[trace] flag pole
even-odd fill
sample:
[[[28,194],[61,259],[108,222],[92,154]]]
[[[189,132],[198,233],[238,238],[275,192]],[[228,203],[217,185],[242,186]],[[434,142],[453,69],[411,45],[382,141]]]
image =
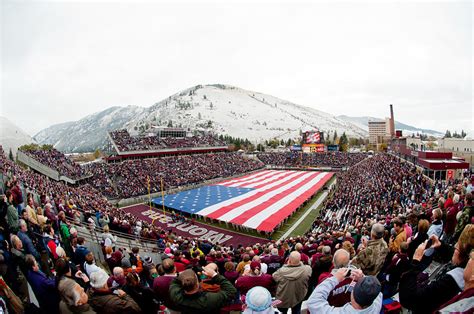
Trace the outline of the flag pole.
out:
[[[147,177],[147,185],[149,201],[149,206],[151,212],[152,210],[151,201],[150,184],[150,180],[148,175]],[[156,218],[154,220],[153,218],[151,224],[153,227]]]
[[[164,189],[163,178],[161,178],[161,188],[162,200],[163,214],[166,215],[165,211],[164,198]]]
[[[149,200],[149,207],[151,211],[152,209],[151,204],[151,200],[150,185],[150,180],[148,175],[147,178],[147,185]]]

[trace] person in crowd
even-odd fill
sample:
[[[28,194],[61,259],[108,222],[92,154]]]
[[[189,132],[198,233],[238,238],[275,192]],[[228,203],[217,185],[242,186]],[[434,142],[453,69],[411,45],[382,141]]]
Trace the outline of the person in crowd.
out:
[[[311,257],[312,273],[308,285],[309,285],[308,290],[308,298],[314,289],[314,288],[318,283],[320,275],[323,273],[330,272],[333,266],[333,257],[331,253],[331,246],[321,246],[321,252],[316,253]]]
[[[393,256],[389,264],[383,273],[380,274],[382,283],[383,291],[384,298],[388,298],[393,296],[397,291],[400,278],[403,273],[408,270],[409,266],[409,258],[407,252],[408,248],[408,244],[405,242],[401,242],[399,252]]]
[[[284,264],[284,260],[280,255],[279,257],[278,249],[276,248],[272,248],[269,256],[262,258],[262,262],[268,265],[267,273],[271,275]]]
[[[107,284],[108,276],[104,270],[100,269],[100,270],[93,272],[90,277],[91,288],[88,292],[89,303],[97,313],[141,313],[141,309],[135,301],[121,289],[113,290],[109,289]]]
[[[13,200],[14,196],[11,191],[6,191],[5,195],[7,207],[7,222],[9,229],[10,233],[15,233],[18,231],[19,227],[19,218],[18,211],[14,204],[13,205]]]
[[[89,277],[91,276],[91,274],[97,271],[101,270],[101,268],[95,264],[95,258],[92,252],[89,252],[85,257],[85,261],[83,265],[83,269],[85,274]]]
[[[350,301],[351,292],[353,286],[351,285],[353,281],[352,277],[348,276],[337,285],[330,293],[327,300],[328,300],[329,305],[333,306],[340,307]],[[348,268],[350,261],[350,256],[349,252],[344,249],[339,249],[334,253],[333,264],[333,269],[329,272],[321,274],[318,281],[318,286],[322,282],[328,278],[332,277],[339,269],[344,268]],[[355,268],[351,268],[351,272],[356,270]]]
[[[268,274],[262,273],[261,268],[261,263],[253,260],[250,264],[250,269],[245,271],[244,271],[243,275],[236,280],[235,285],[241,295],[246,295],[247,291],[256,286],[260,286],[264,287],[270,291],[274,291],[274,282],[272,276]]]
[[[428,220],[424,219],[420,219],[418,222],[417,231],[414,236],[411,237],[407,239],[408,245],[408,249],[407,254],[410,259],[412,258],[414,253],[418,246],[426,240],[428,239],[428,235],[427,232],[429,228],[429,224]]]
[[[203,274],[214,280],[214,282],[220,286],[219,291],[213,292],[205,292],[201,291],[197,275],[194,271],[189,269],[179,274],[178,278],[172,282],[169,291],[171,300],[176,304],[178,310],[184,313],[219,313],[220,308],[232,300],[236,292],[235,287],[226,279],[221,275],[217,274],[213,268],[208,265],[203,268]]]
[[[143,313],[156,313],[159,308],[159,303],[152,289],[148,287],[143,286],[140,282],[140,276],[136,273],[128,273],[126,276],[126,284],[123,289],[139,306],[142,310]]]
[[[113,276],[110,276],[107,281],[107,285],[112,289],[121,289],[125,286],[126,282],[126,279],[124,271],[121,267],[116,267],[114,268],[113,269]]]
[[[153,289],[155,293],[159,300],[163,302],[163,303],[168,309],[172,313],[179,313],[175,310],[177,309],[177,305],[173,303],[170,297],[170,293],[169,292],[171,283],[177,276],[176,270],[173,259],[169,258],[164,260],[160,266],[165,274],[155,278],[153,284]]]
[[[78,237],[77,240],[77,245],[74,253],[74,257],[73,260],[76,265],[81,265],[82,268],[83,263],[84,265],[86,255],[90,252],[88,248],[86,247],[85,243],[85,239],[82,237]]]
[[[57,260],[58,256],[56,252],[57,247],[61,246],[61,244],[59,240],[55,234],[54,228],[50,225],[45,225],[43,235],[43,242],[46,246],[48,250],[51,257],[55,260]]]
[[[433,219],[432,223],[429,228],[427,234],[428,238],[429,238],[433,235],[434,235],[439,239],[442,237],[444,224],[442,220],[443,214],[443,212],[438,208],[433,211]],[[433,246],[432,248],[428,248],[424,254],[423,260],[421,262],[421,267],[426,268],[431,262],[433,258],[434,250]]]
[[[111,233],[108,225],[105,225],[103,228],[103,232],[101,235],[102,242],[104,243],[104,246],[109,246],[113,248],[114,247],[117,240],[117,237]]]
[[[380,271],[383,266],[384,261],[389,251],[387,244],[383,238],[385,229],[383,225],[377,223],[372,226],[371,231],[371,239],[367,243],[367,247],[359,252],[355,257],[352,262],[352,264],[360,269],[367,275],[372,275],[376,276]]]
[[[239,276],[238,272],[235,269],[235,265],[233,262],[229,261],[227,262],[226,262],[224,267],[225,267],[224,277],[228,280],[234,285],[235,285],[235,282]]]
[[[437,279],[432,281],[428,284],[422,285],[418,284],[418,276],[421,272],[420,262],[425,253],[427,241],[421,244],[416,250],[411,263],[407,271],[401,276],[399,290],[400,303],[406,308],[411,310],[415,313],[430,313],[462,291],[464,286],[463,271],[469,259],[469,255],[474,246],[474,224],[469,224],[465,228],[455,246],[451,261],[455,268],[447,272],[439,274]],[[436,235],[430,235],[433,244],[430,247],[443,251],[452,250],[447,244],[442,244]]]
[[[26,209],[25,207],[28,217],[28,222],[30,223],[34,230],[36,230],[38,233],[40,230],[39,222],[38,220],[37,213],[36,213],[34,201],[32,196],[30,195],[27,199],[27,204]]]
[[[27,281],[25,275],[28,270],[26,263],[26,257],[21,240],[15,235],[11,235],[11,242],[12,245],[11,250],[11,267],[9,267],[13,273],[13,284],[12,289],[18,293],[18,295],[22,300],[26,300],[28,295]]]
[[[299,252],[293,250],[288,259],[288,264],[286,264],[272,274],[273,278],[277,284],[276,298],[282,301],[282,303],[278,305],[278,309],[283,313],[287,313],[288,309],[291,308],[291,312],[297,314],[301,313],[301,305],[303,300],[307,293],[309,279],[311,275],[311,267],[308,265],[304,265],[301,261],[301,256]]]
[[[250,265],[251,261],[251,258],[249,254],[244,254],[242,257],[242,261],[238,263],[236,270],[240,275],[242,275],[245,269],[246,264],[247,265]]]
[[[472,223],[474,215],[474,208],[473,201],[474,195],[470,192],[465,195],[465,196],[464,200],[465,204],[464,208],[457,222],[455,229],[454,237],[453,241],[457,241],[457,240],[467,224]],[[474,181],[474,177],[472,180]]]
[[[59,297],[58,292],[56,288],[56,283],[54,279],[48,278],[45,274],[41,272],[37,262],[34,256],[28,253],[25,258],[26,267],[28,268],[27,279],[30,284],[33,291],[39,303],[41,309],[43,309],[45,313],[59,313]]]
[[[335,272],[333,276],[325,280],[319,285],[316,288],[308,300],[307,303],[308,310],[312,313],[345,313],[367,313],[376,314],[380,313],[382,306],[382,296],[380,283],[375,276],[363,276],[362,273],[354,273],[349,274],[349,268],[340,268]],[[350,301],[341,307],[335,307],[330,305],[327,300],[329,295],[339,283],[346,279],[348,275],[353,277],[353,278],[356,283],[351,293]]]
[[[248,291],[245,300],[245,305],[244,303],[242,314],[272,314],[277,312],[277,309],[273,306],[279,304],[280,300],[273,301],[271,294],[265,287],[256,286]]]
[[[25,253],[33,255],[33,256],[39,260],[40,256],[33,243],[33,242],[28,234],[28,227],[26,222],[22,219],[20,219],[19,223],[20,229],[17,234],[21,241],[25,250]]]
[[[394,231],[395,229],[395,235],[392,235],[390,239],[389,246],[390,253],[395,254],[399,251],[401,242],[406,242],[407,238],[406,232],[404,228],[404,224],[402,220],[398,218],[396,218],[392,220]]]
[[[469,260],[464,269],[463,275],[464,283],[464,288],[462,292],[458,294],[448,301],[439,307],[437,313],[470,313],[474,312],[474,249],[470,251]]]
[[[59,309],[61,314],[94,314],[96,313],[90,306],[88,302],[88,294],[84,291],[83,287],[73,280],[68,278],[64,278],[59,281],[57,290],[58,290],[60,296]]]
[[[89,277],[80,270],[76,268],[76,266],[66,258],[60,258],[55,262],[56,279],[56,283],[57,283],[64,278],[67,278],[75,281],[82,287],[87,290],[90,286],[89,281]]]
[[[262,262],[261,257],[257,255],[256,255],[252,257],[252,262],[256,262],[260,263],[261,267],[261,268],[260,272],[263,274],[267,274],[268,270],[268,265]],[[246,270],[248,272],[250,269],[251,264],[248,264],[244,266],[244,274]]]

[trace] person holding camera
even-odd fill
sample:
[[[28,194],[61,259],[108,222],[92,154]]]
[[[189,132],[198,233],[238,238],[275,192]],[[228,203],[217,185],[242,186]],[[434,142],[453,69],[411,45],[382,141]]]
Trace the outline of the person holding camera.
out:
[[[461,234],[454,248],[440,241],[436,235],[431,235],[429,239],[420,245],[415,252],[412,262],[409,266],[408,271],[403,274],[400,281],[399,290],[400,303],[404,307],[410,310],[414,313],[430,313],[462,291],[465,285],[463,274],[466,266],[469,260],[469,255],[474,246],[474,224],[468,224]],[[451,267],[443,268],[439,273],[436,278],[428,283],[419,284],[419,275],[424,268],[421,262],[424,255],[428,249],[436,250],[440,256],[447,256],[451,255]]]
[[[175,303],[177,307],[177,310],[183,313],[219,313],[221,308],[234,298],[236,291],[235,287],[223,276],[217,273],[212,263],[203,267],[202,274],[208,279],[212,279],[214,283],[220,286],[220,290],[212,292],[208,291],[203,291],[199,283],[197,274],[193,270],[188,269],[180,273],[177,279],[176,279],[171,283],[169,292],[171,301]]]
[[[380,313],[382,306],[382,301],[381,284],[375,276],[364,276],[361,270],[357,270],[346,268],[340,268],[331,276],[318,285],[307,302],[308,310],[312,313],[367,313],[376,314]],[[339,307],[331,306],[328,301],[328,297],[338,284],[348,278],[355,283],[350,295],[350,301]]]

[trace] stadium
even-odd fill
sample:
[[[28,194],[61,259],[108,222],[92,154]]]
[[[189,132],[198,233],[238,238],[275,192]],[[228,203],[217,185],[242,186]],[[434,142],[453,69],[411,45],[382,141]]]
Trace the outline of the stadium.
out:
[[[460,0],[438,1],[192,1],[0,0],[1,49],[0,112],[0,314],[288,314],[474,314],[474,162],[472,46],[473,1]]]
[[[72,264],[77,272],[70,285],[77,284],[94,300],[102,276],[108,276],[106,292],[120,288],[133,297],[121,308],[133,312],[172,312],[184,308],[175,301],[163,296],[172,291],[167,280],[164,292],[162,276],[176,276],[191,269],[201,274],[217,273],[234,282],[224,293],[244,295],[253,287],[263,286],[273,295],[278,295],[279,274],[288,264],[307,272],[300,304],[287,306],[294,311],[320,308],[314,293],[326,276],[336,276],[335,270],[350,266],[354,274],[377,276],[380,294],[365,307],[382,307],[388,312],[409,309],[436,309],[461,290],[444,268],[452,257],[440,251],[428,256],[429,249],[420,249],[429,237],[433,246],[462,247],[462,254],[454,264],[461,273],[473,248],[472,201],[472,181],[462,176],[443,181],[429,178],[422,162],[404,157],[414,155],[395,138],[393,143],[394,150],[378,154],[338,152],[324,144],[324,135],[316,131],[304,133],[300,143],[279,151],[254,153],[234,152],[226,142],[211,134],[189,136],[185,129],[163,128],[153,134],[131,136],[125,129],[109,132],[109,153],[91,162],[80,163],[49,146],[25,145],[19,149],[16,161],[10,160],[2,149],[1,165],[4,219],[2,225],[4,239],[11,239],[11,261],[2,286],[12,290],[25,306],[58,311],[58,301],[48,301],[42,292],[49,277],[71,276]],[[416,290],[415,294],[421,301],[413,299],[409,275],[399,276],[403,271],[424,274],[430,283],[427,287]],[[230,300],[210,305],[223,312],[241,311],[244,303]],[[432,287],[440,280],[452,285],[452,292],[433,292]],[[349,301],[351,292],[329,299],[335,306]],[[147,300],[133,288],[129,280],[140,281],[141,293],[150,293]],[[443,293],[443,298],[435,303],[429,301],[431,293]],[[342,287],[356,281],[357,277],[350,277],[337,284]],[[39,270],[45,277],[40,280],[34,274]],[[32,265],[30,270],[24,272],[21,265]],[[203,276],[201,285],[212,279]],[[371,250],[378,253],[372,257],[366,254]],[[67,260],[70,266],[60,266]],[[101,307],[90,303],[95,310]]]

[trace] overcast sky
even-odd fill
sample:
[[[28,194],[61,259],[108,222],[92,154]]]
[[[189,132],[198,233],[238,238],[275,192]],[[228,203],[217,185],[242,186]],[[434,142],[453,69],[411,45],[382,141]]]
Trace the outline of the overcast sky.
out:
[[[435,3],[427,2],[349,2],[286,3],[256,2],[219,4],[215,2],[131,3],[123,2],[43,2],[2,0],[1,5],[1,113],[31,135],[53,124],[75,120],[115,105],[133,105],[148,106],[181,90],[197,84],[222,83],[268,94],[337,115],[386,117],[389,113],[388,104],[394,104],[396,120],[416,126],[443,131],[447,129],[473,130],[472,74],[472,1]]]

